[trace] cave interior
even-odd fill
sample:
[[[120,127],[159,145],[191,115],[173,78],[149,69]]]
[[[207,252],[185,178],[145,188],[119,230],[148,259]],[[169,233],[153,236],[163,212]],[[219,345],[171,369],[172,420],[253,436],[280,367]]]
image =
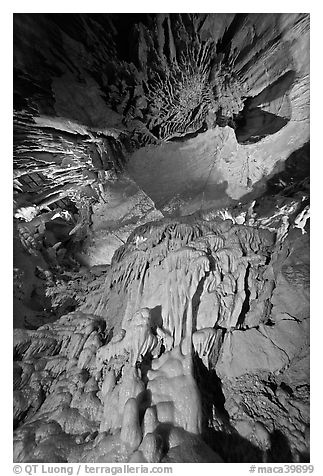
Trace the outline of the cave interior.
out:
[[[99,463],[310,462],[309,298],[310,244],[309,13],[173,13],[169,14],[135,13],[14,13],[13,28],[13,260],[14,338],[13,391],[14,461],[20,463]]]

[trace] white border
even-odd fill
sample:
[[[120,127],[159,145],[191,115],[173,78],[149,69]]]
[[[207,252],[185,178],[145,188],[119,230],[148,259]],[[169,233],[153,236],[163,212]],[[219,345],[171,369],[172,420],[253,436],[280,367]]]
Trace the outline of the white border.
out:
[[[12,120],[12,58],[13,54],[12,35],[12,13],[32,12],[61,13],[77,12],[98,13],[107,11],[111,13],[171,12],[214,12],[221,13],[244,12],[263,12],[267,13],[286,12],[310,12],[311,16],[311,204],[311,359],[311,463],[315,465],[314,474],[323,474],[321,429],[322,415],[322,355],[321,351],[323,344],[321,295],[323,297],[322,260],[323,251],[321,243],[323,239],[322,216],[323,198],[321,194],[323,177],[323,146],[321,141],[323,121],[322,97],[323,93],[322,58],[322,12],[318,1],[299,1],[241,2],[235,1],[225,2],[205,1],[191,2],[185,1],[141,2],[112,2],[107,1],[75,2],[60,0],[53,2],[16,0],[3,6],[0,17],[1,47],[1,151],[0,158],[2,179],[0,188],[1,200],[1,255],[3,265],[1,271],[1,318],[2,322],[1,343],[1,402],[2,414],[0,435],[1,439],[2,459],[6,469],[1,469],[2,474],[12,474],[12,366],[11,362],[12,344]],[[248,474],[249,464],[201,465],[184,465],[178,464],[173,474],[198,472],[203,468],[203,474]]]

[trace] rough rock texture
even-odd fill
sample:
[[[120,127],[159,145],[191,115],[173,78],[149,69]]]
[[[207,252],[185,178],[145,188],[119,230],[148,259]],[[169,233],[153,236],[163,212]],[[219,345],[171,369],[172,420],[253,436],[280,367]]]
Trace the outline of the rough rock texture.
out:
[[[17,216],[37,214],[54,203],[77,214],[76,226],[72,233],[86,239],[81,254],[86,265],[109,264],[114,252],[136,227],[138,219],[145,222],[171,215],[183,215],[207,208],[229,206],[251,193],[256,197],[263,192],[266,182],[294,151],[302,147],[309,139],[309,14],[15,14],[14,19],[14,153]],[[105,225],[97,226],[97,220],[103,213]],[[42,189],[35,193],[35,181]]]
[[[291,461],[306,460],[309,449],[309,385],[308,374],[309,354],[308,241],[308,222],[303,234],[296,226],[305,201],[294,202],[289,216],[290,230],[282,237],[278,230],[270,232],[267,225],[236,224],[233,219],[187,217],[180,220],[165,220],[141,226],[115,254],[112,263],[96,293],[89,294],[80,309],[34,331],[20,330],[15,333],[15,416],[17,428],[15,435],[15,461],[129,461],[136,462],[179,461],[255,461],[285,459]],[[225,438],[240,439],[236,456],[225,444]],[[277,457],[277,437],[284,441],[287,456],[280,452]],[[204,384],[208,378],[214,381],[210,386]]]
[[[14,272],[14,461],[19,462],[304,462],[309,460],[309,214],[309,14],[14,14]]]

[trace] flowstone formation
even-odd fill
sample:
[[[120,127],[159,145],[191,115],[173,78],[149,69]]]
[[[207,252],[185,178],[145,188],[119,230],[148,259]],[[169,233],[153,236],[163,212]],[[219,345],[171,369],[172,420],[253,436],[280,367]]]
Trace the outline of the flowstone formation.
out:
[[[309,354],[308,309],[308,220],[300,230],[299,224],[309,208],[305,198],[297,200],[287,200],[279,229],[272,227],[278,216],[256,216],[251,205],[247,211],[234,214],[216,211],[198,216],[154,222],[137,228],[126,244],[118,249],[99,289],[85,300],[80,309],[34,331],[21,329],[15,332],[15,461],[88,462],[168,462],[273,461],[305,461],[309,450],[308,363]],[[280,232],[287,218],[289,226],[285,233]]]
[[[14,458],[16,462],[309,462],[309,228],[309,14],[141,14],[14,14]]]

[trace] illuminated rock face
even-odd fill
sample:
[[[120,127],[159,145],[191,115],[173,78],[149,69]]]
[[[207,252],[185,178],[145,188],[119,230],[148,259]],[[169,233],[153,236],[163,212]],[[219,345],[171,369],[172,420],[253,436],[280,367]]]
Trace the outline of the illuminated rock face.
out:
[[[211,217],[164,221],[140,227],[118,251],[99,293],[89,298],[82,309],[34,331],[16,331],[15,396],[16,408],[15,461],[83,461],[102,462],[125,461],[135,462],[204,461],[216,462],[228,457],[215,431],[219,403],[224,394],[226,416],[221,424],[236,438],[246,438],[259,459],[270,458],[274,432],[278,429],[287,439],[294,455],[307,452],[308,413],[306,395],[299,390],[307,382],[308,332],[308,297],[304,297],[306,274],[300,273],[297,258],[302,248],[301,262],[305,263],[308,234],[297,228],[304,207],[302,199],[285,208],[286,215],[270,218],[244,215],[253,225],[234,223],[241,218],[224,219]],[[302,284],[303,292],[299,297],[302,307],[293,307],[283,291],[288,286],[295,291]],[[223,394],[212,393],[214,381],[205,387],[200,379],[203,372],[220,379]],[[292,232],[280,239],[279,229],[287,216]],[[288,426],[280,409],[281,404],[291,411],[292,424]],[[249,385],[253,380],[253,397],[243,398],[244,385]],[[296,387],[290,387],[294,372],[301,368]],[[278,223],[276,231],[271,227],[275,219]],[[213,410],[205,414],[205,405]],[[292,428],[298,429],[296,435],[292,436]],[[256,400],[254,410],[249,406]],[[269,388],[273,396],[268,400]]]
[[[14,334],[14,459],[18,462],[251,462],[309,461],[309,197],[308,188],[309,94],[309,16],[305,14],[235,14],[44,15],[20,14],[15,16],[14,176],[17,255],[15,265],[16,328]]]
[[[148,383],[147,388],[151,393],[151,403],[156,406],[157,420],[161,423],[168,423],[194,434],[200,434],[202,430],[202,412],[199,392],[193,376],[193,364],[191,354],[184,355],[179,345],[172,350],[165,353],[158,359],[152,362],[152,368],[148,373]]]
[[[123,330],[108,343],[105,347],[101,348],[97,358],[100,363],[107,361],[114,357],[122,356],[125,354],[130,354],[130,362],[132,366],[135,366],[136,362],[141,360],[146,354],[153,351],[157,344],[157,339],[151,332],[150,314],[148,309],[143,309],[136,312],[129,323],[127,330],[121,329]]]
[[[268,180],[292,153],[309,141],[309,14],[178,14],[101,14],[50,15],[16,14],[14,20],[14,76],[15,80],[14,109],[14,179],[16,194],[16,216],[27,218],[51,206],[73,209],[77,216],[71,234],[78,242],[78,255],[88,265],[109,264],[114,252],[138,224],[172,215],[186,215],[201,209],[230,206],[250,193],[256,197],[261,194]]]

